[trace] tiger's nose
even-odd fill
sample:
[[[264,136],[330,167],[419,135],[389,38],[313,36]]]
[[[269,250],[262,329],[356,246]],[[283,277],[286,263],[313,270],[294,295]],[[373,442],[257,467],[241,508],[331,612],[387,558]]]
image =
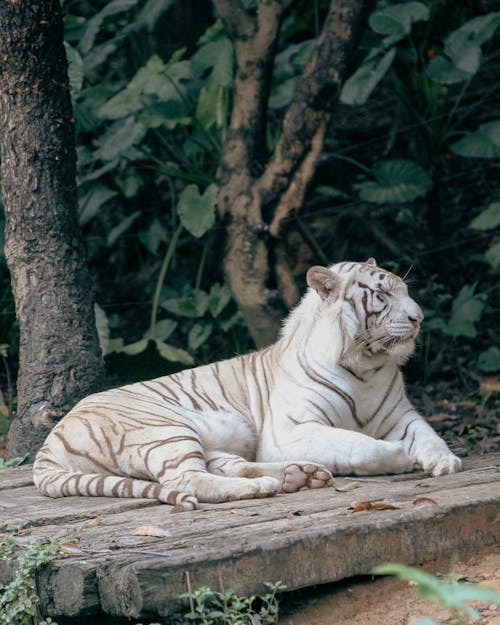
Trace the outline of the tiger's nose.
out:
[[[420,318],[411,316],[409,316],[409,319],[415,328],[419,327],[419,326],[421,322]]]
[[[423,313],[420,307],[416,306],[415,309],[408,313],[408,318],[414,327],[417,328],[419,327],[424,317]]]

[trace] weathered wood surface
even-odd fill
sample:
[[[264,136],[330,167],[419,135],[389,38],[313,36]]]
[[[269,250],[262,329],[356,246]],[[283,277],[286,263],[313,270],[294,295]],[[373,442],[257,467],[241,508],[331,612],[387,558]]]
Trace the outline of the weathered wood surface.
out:
[[[38,580],[44,612],[52,616],[94,615],[101,613],[130,617],[165,616],[180,609],[179,595],[187,591],[186,573],[193,588],[204,585],[219,588],[221,582],[239,593],[262,592],[264,582],[281,580],[291,589],[333,581],[370,571],[374,565],[387,561],[413,563],[500,543],[500,453],[465,460],[465,472],[433,479],[422,474],[361,479],[361,487],[348,492],[338,492],[332,488],[303,492],[266,499],[203,506],[201,510],[169,515],[169,507],[146,500],[87,498],[74,497],[54,500],[41,496],[32,485],[29,467],[0,471],[0,532],[14,532],[21,543],[34,538],[42,540],[57,538],[72,551],[40,572]],[[354,512],[350,508],[352,502],[389,502],[395,508]],[[167,529],[168,535],[162,538],[133,535],[134,530],[141,526],[152,526]],[[13,572],[0,561],[0,584]],[[346,484],[350,480],[338,479],[337,486]]]

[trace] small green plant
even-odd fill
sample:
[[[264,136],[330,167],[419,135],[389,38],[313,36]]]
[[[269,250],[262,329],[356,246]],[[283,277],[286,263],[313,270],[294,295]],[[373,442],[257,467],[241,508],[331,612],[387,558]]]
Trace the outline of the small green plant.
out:
[[[474,619],[479,617],[479,613],[465,602],[474,601],[486,601],[500,604],[500,593],[492,589],[458,581],[456,576],[451,575],[448,580],[441,579],[433,575],[419,569],[398,564],[388,563],[375,568],[373,572],[378,575],[394,575],[417,586],[420,596],[426,600],[438,603],[445,608],[450,610],[453,618],[452,625],[465,625],[470,618]],[[438,625],[437,621],[431,618],[425,617],[417,620],[413,625]]]
[[[269,590],[266,594],[261,596],[253,595],[246,597],[237,596],[234,591],[228,589],[218,593],[207,587],[202,587],[180,597],[190,600],[191,610],[184,616],[195,623],[201,625],[271,625],[278,622],[278,593],[286,588],[280,581],[274,584],[264,583]]]
[[[28,455],[13,457],[7,460],[0,457],[0,469],[16,467],[21,465],[28,460]]]
[[[16,541],[11,535],[4,535],[0,543],[0,560],[16,560],[17,564],[15,576],[10,582],[0,586],[0,625],[57,625],[50,617],[45,619],[40,616],[39,609],[39,598],[36,586],[36,572],[38,568],[54,560],[60,552],[59,542],[54,540],[46,544],[41,544],[34,540],[29,544],[27,548],[20,551],[17,556],[18,546]]]

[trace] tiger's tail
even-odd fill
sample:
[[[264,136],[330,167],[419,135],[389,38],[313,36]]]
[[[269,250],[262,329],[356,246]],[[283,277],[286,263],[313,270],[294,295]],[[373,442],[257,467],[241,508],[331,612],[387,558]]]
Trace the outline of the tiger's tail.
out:
[[[170,488],[159,483],[124,476],[108,475],[93,473],[84,473],[67,470],[54,460],[40,452],[35,460],[33,470],[33,477],[35,485],[44,495],[55,498],[69,496],[83,496],[155,499],[173,506],[172,512],[185,511],[196,509],[198,505],[198,500],[195,496]]]

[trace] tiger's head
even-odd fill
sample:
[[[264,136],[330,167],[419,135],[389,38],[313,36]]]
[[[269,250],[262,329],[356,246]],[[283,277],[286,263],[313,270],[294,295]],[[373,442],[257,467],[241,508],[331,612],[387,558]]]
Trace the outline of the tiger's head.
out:
[[[392,273],[377,266],[376,261],[372,257],[363,263],[344,262],[328,267],[312,266],[307,273],[307,283],[319,295],[321,302],[317,313],[323,322],[338,321],[343,339],[343,344],[338,357],[345,362],[356,363],[362,361],[366,365],[376,365],[389,360],[399,365],[404,363],[414,351],[416,339],[424,316],[422,310],[409,295],[407,286],[402,279]]]

